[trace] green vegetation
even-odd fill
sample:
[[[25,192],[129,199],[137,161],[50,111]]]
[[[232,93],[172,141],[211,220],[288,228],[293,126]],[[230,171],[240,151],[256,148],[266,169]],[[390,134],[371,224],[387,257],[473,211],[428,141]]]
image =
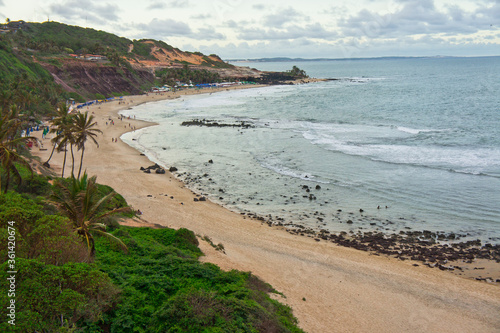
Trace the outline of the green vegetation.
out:
[[[285,72],[288,73],[293,77],[296,78],[306,78],[308,77],[305,71],[303,70],[302,70],[296,66],[294,66],[293,65],[292,70]]]
[[[14,106],[23,111],[27,116],[42,115],[50,113],[58,102],[65,99],[67,95],[61,87],[55,83],[50,73],[44,69],[38,64],[32,61],[29,57],[18,51],[14,51],[12,44],[11,36],[7,35],[0,35],[0,109],[6,111]]]
[[[106,232],[106,225],[101,222],[106,217],[121,212],[130,210],[128,207],[117,208],[110,210],[103,209],[112,199],[115,195],[114,191],[108,194],[103,197],[98,189],[95,176],[88,178],[85,172],[81,178],[77,179],[72,175],[68,183],[58,178],[54,183],[56,188],[52,197],[62,214],[68,218],[77,234],[83,237],[91,255],[95,255],[95,246],[94,235],[96,234],[107,237],[127,251],[127,248],[121,240]]]
[[[45,22],[43,23],[28,23],[23,30],[19,30],[15,35],[15,40],[19,47],[27,48],[39,51],[48,54],[70,53],[67,51],[98,54],[104,53],[107,48],[113,49],[123,54],[127,52],[131,41],[125,38],[121,37],[102,31],[63,24],[56,22]]]
[[[21,176],[18,170],[18,164],[23,164],[31,171],[29,163],[25,161],[20,152],[25,145],[29,142],[35,141],[37,139],[30,137],[21,137],[21,123],[19,116],[15,107],[13,107],[10,112],[3,112],[0,121],[0,162],[5,175],[5,181],[2,180],[1,173],[0,176],[0,193],[7,192],[10,184],[11,176],[15,178],[20,184],[21,180]],[[3,185],[3,184],[5,182],[5,189]]]
[[[218,82],[222,82],[223,80],[217,72],[212,72],[204,69],[202,70],[194,70],[189,68],[187,64],[182,68],[166,68],[156,71],[155,75],[160,78],[161,84],[166,84],[174,86],[176,81],[187,83],[191,81],[193,84],[208,83]]]
[[[174,230],[170,229],[128,228],[122,227],[113,233],[122,239],[129,248],[129,255],[124,254],[108,242],[97,241],[98,250],[96,256],[96,262],[102,271],[106,272],[122,291],[122,300],[112,312],[103,320],[104,324],[109,323],[111,332],[300,332],[289,308],[269,298],[267,293],[274,292],[272,288],[249,273],[235,271],[225,272],[213,264],[200,264],[196,258],[202,255],[197,246],[197,240],[193,233],[185,229]]]

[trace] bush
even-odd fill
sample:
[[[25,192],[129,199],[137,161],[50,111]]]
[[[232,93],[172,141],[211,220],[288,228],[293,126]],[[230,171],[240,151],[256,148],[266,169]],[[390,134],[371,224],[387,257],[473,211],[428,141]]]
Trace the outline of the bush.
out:
[[[19,272],[16,276],[16,326],[12,327],[4,319],[0,323],[0,331],[5,332],[9,331],[24,332],[52,332],[59,331],[62,321],[67,328],[79,320],[97,321],[105,311],[113,307],[116,302],[119,291],[111,282],[108,276],[91,265],[80,263],[69,263],[62,266],[47,265],[39,260],[16,258],[16,267]],[[6,291],[2,290],[0,294],[0,315],[5,319],[9,299]],[[8,267],[6,262],[0,266],[0,279],[6,282]]]
[[[59,216],[45,216],[35,222],[35,226],[31,232],[27,235],[25,247],[28,246],[27,258],[36,258],[45,263],[55,265],[62,265],[69,262],[91,262],[91,257],[87,245],[83,242],[82,238],[73,231],[72,227],[67,218]]]
[[[266,332],[303,332],[296,326],[297,320],[292,316],[290,308],[270,299],[267,292],[273,291],[271,287],[250,274],[236,271],[225,272],[215,265],[197,262],[196,258],[202,254],[196,246],[197,241],[192,232],[186,229],[178,230],[122,227],[115,231],[114,235],[121,238],[129,247],[128,257],[102,239],[97,240],[97,248],[96,263],[102,271],[107,272],[114,282],[123,290],[122,299],[114,311],[107,316],[103,324],[113,332]]]

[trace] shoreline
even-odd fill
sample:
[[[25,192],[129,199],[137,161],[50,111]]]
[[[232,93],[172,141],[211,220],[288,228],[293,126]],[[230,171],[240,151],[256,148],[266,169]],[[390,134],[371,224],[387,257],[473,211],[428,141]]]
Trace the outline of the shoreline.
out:
[[[200,237],[208,236],[215,243],[222,243],[226,253],[218,252],[205,241],[200,241],[200,248],[207,255],[200,260],[214,263],[224,269],[251,271],[287,297],[278,300],[291,305],[302,329],[310,332],[351,331],[367,332],[372,331],[494,331],[500,329],[500,320],[496,317],[500,309],[500,289],[496,286],[459,277],[449,273],[421,266],[416,268],[410,262],[353,249],[310,237],[298,237],[280,226],[270,228],[267,223],[229,210],[215,203],[193,201],[200,196],[190,190],[173,174],[144,174],[139,168],[153,164],[150,160],[120,140],[112,143],[111,138],[118,138],[134,126],[137,130],[154,124],[132,119],[117,120],[118,112],[143,103],[180,97],[188,94],[181,92],[158,95],[124,97],[126,104],[119,104],[115,101],[89,107],[104,134],[98,138],[100,148],[90,145],[86,148],[84,166],[90,174],[98,176],[98,182],[111,186],[123,196],[131,206],[144,212],[141,218],[151,223],[176,228],[184,227],[194,231]],[[62,154],[56,154],[51,161],[52,170],[60,173]],[[31,151],[44,161],[52,149],[45,151]],[[115,125],[104,125],[109,116],[115,121]],[[191,92],[194,93],[216,92],[214,90]],[[42,141],[49,146],[50,137]]]

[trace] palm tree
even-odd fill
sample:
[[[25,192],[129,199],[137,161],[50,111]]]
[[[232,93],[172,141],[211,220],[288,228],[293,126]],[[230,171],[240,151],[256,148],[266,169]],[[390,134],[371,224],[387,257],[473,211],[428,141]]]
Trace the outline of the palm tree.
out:
[[[25,144],[29,141],[36,141],[37,139],[33,137],[21,137],[19,129],[21,124],[15,107],[13,107],[10,112],[2,116],[0,120],[0,161],[6,172],[5,192],[7,193],[11,175],[12,173],[17,180],[19,184],[22,179],[14,162],[20,163],[28,168],[33,176],[33,171],[29,163],[17,151],[20,145]],[[0,178],[0,192],[2,191],[1,176]]]
[[[128,251],[127,247],[120,239],[106,232],[106,226],[100,222],[103,218],[120,212],[129,211],[129,207],[120,208],[109,211],[103,211],[105,205],[117,194],[114,191],[103,197],[100,196],[96,182],[96,176],[88,178],[85,171],[79,180],[72,175],[69,179],[69,184],[65,184],[64,179],[57,179],[54,183],[57,189],[54,193],[52,197],[62,213],[69,218],[78,234],[82,236],[87,244],[90,254],[94,255],[95,251],[94,240],[94,234],[98,234],[106,237],[122,247],[123,251]]]
[[[101,134],[103,133],[98,128],[92,128],[98,124],[94,120],[94,116],[88,115],[88,111],[83,114],[77,114],[74,120],[73,131],[74,129],[75,142],[78,150],[82,150],[78,175],[78,178],[80,178],[82,167],[86,141],[89,139],[98,147],[100,147],[96,139],[98,133]]]
[[[59,144],[57,148],[58,152],[60,152],[64,150],[64,155],[61,178],[62,177],[64,177],[64,173],[65,169],[67,153],[67,148],[68,142],[71,146],[71,149],[74,141],[74,138],[71,131],[72,127],[71,120],[69,119],[68,123],[67,123],[62,126],[60,134],[58,135],[60,140]],[[74,160],[73,151],[72,153],[73,161],[73,166],[74,164]],[[72,175],[74,174],[72,171]]]
[[[58,143],[56,148],[58,152],[64,151],[64,157],[61,177],[64,177],[65,165],[66,165],[67,151],[68,143],[70,146],[72,161],[72,176],[74,173],[74,159],[73,146],[75,143],[75,138],[73,128],[73,122],[74,116],[69,114],[68,113],[68,108],[65,103],[61,103],[59,107],[58,113],[58,117],[54,119],[56,127],[52,131],[57,133],[56,137],[51,140],[55,143],[54,144]]]
[[[69,121],[70,116],[68,113],[68,108],[65,103],[61,103],[56,111],[56,115],[52,122],[53,127],[49,132],[58,134],[51,140],[54,146],[53,147],[51,154],[46,162],[44,162],[44,165],[47,166],[52,157],[55,150],[58,146],[63,137],[60,133],[63,133],[63,129]]]

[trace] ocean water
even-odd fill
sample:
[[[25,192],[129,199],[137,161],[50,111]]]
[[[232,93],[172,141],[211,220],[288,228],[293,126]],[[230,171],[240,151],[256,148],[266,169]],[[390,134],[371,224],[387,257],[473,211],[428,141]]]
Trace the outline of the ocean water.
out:
[[[123,140],[166,167],[176,166],[189,187],[236,211],[251,212],[320,230],[359,232],[375,230],[391,233],[403,230],[426,230],[459,233],[465,239],[480,239],[487,242],[500,244],[500,57],[484,58],[455,58],[387,59],[285,63],[251,63],[237,64],[265,70],[287,70],[296,65],[313,77],[336,79],[331,81],[300,85],[257,88],[186,97],[174,100],[145,104],[123,113],[159,123],[155,126],[125,134]],[[228,124],[248,123],[251,128],[182,126],[181,122],[202,119]]]

